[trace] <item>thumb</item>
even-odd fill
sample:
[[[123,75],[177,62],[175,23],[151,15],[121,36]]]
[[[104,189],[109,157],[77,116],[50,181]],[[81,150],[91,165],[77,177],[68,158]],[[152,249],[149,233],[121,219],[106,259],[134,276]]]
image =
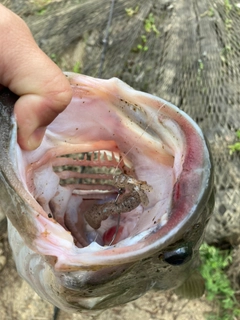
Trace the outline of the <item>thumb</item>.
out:
[[[0,4],[0,41],[2,50],[0,50],[0,83],[9,89],[20,97],[16,103],[14,109],[18,125],[18,141],[21,147],[26,150],[31,150],[39,146],[45,131],[45,127],[69,104],[72,96],[72,91],[69,82],[62,72],[39,48],[33,38],[29,29],[22,19]]]

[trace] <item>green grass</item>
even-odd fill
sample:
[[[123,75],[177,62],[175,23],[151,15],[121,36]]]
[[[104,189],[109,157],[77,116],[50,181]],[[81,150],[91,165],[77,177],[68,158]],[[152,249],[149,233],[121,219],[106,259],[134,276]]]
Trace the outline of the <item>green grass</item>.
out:
[[[232,21],[233,20],[229,19],[229,13],[230,13],[232,9],[232,5],[231,5],[229,0],[224,0],[224,6],[226,15],[225,24],[226,29],[228,29],[228,30],[232,28]]]
[[[225,10],[227,14],[232,10],[232,5],[231,5],[229,0],[224,0],[224,4]]]
[[[131,51],[136,52],[144,52],[148,50],[149,48],[147,44],[148,40],[148,34],[153,32],[157,37],[160,33],[159,31],[156,27],[155,23],[155,19],[152,13],[150,13],[146,19],[144,21],[144,34],[141,35],[141,43],[140,43]]]
[[[145,31],[148,33],[152,32],[153,31],[157,36],[160,32],[157,29],[155,25],[155,19],[152,13],[150,13],[148,17],[145,19],[144,24]]]
[[[37,15],[44,15],[44,13],[45,13],[47,9],[43,9],[45,8],[41,9],[38,11],[37,10]]]
[[[239,152],[240,150],[240,131],[239,129],[236,133],[236,136],[238,141],[233,144],[234,145],[229,145],[230,153],[231,154],[233,154],[235,152]]]
[[[81,73],[81,66],[80,62],[76,62],[74,66],[73,67],[73,72],[77,73]]]
[[[142,35],[141,38],[141,43],[138,44],[136,50],[139,51],[146,51],[148,50],[148,46],[146,44],[147,40],[146,35]]]
[[[207,316],[206,320],[230,320],[239,319],[240,315],[240,307],[235,297],[235,293],[227,276],[226,271],[230,264],[232,260],[231,253],[228,249],[223,251],[212,246],[208,246],[206,243],[201,246],[200,252],[202,261],[201,272],[202,275],[205,280],[206,290],[206,296],[208,300],[213,301],[217,306],[218,310],[217,314],[211,314]]]
[[[209,17],[213,17],[215,13],[213,8],[211,7],[210,7],[207,13]]]
[[[131,17],[137,13],[139,9],[139,6],[136,6],[134,9],[130,7],[131,8],[125,8],[125,11],[128,16]]]

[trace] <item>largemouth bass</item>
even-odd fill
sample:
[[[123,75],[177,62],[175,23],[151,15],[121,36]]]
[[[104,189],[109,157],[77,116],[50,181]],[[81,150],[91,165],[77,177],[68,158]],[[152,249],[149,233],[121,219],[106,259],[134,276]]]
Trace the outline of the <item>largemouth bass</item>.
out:
[[[0,96],[0,119],[1,123],[0,158],[1,176],[0,183],[1,209],[8,218],[9,238],[18,272],[34,289],[40,296],[61,309],[71,312],[106,309],[136,299],[151,289],[164,290],[175,289],[186,296],[198,296],[203,293],[204,287],[201,279],[196,272],[199,262],[198,252],[203,236],[204,229],[213,208],[213,172],[210,152],[201,130],[189,116],[176,107],[165,101],[149,94],[137,91],[118,79],[102,80],[72,73],[66,73],[73,88],[73,99],[69,105],[48,127],[41,146],[33,151],[22,151],[17,142],[17,125],[12,111],[17,98],[11,92],[3,91]]]

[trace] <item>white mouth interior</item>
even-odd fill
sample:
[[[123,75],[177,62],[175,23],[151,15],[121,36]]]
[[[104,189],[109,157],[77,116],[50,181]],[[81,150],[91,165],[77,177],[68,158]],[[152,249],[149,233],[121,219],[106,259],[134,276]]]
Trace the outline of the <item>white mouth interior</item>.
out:
[[[156,110],[146,105],[144,110],[140,105],[123,102],[123,99],[115,98],[118,102],[114,105],[109,98],[105,100],[90,94],[81,89],[81,97],[74,96],[71,103],[64,112],[59,115],[47,129],[45,136],[41,145],[37,150],[29,152],[18,150],[18,158],[22,158],[23,169],[19,170],[20,177],[26,188],[42,208],[41,215],[48,219],[49,223],[58,223],[73,237],[75,245],[80,248],[86,247],[95,242],[101,246],[118,245],[122,241],[133,237],[154,228],[159,229],[167,222],[171,211],[173,188],[181,173],[185,155],[185,136],[178,124],[159,112],[160,108]],[[115,181],[124,176],[127,182],[121,186]],[[108,216],[101,217],[107,210]],[[127,90],[134,90],[125,85]]]

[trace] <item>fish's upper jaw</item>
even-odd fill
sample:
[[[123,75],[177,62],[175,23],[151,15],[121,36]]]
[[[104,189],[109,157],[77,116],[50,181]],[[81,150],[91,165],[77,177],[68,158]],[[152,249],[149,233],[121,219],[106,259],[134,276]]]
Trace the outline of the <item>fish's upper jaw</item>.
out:
[[[39,148],[31,152],[23,151],[17,145],[17,153],[22,159],[22,167],[16,168],[18,177],[33,199],[31,216],[34,216],[38,233],[34,242],[37,251],[43,254],[57,257],[56,268],[84,269],[134,261],[140,257],[144,258],[181,237],[188,224],[203,211],[203,201],[208,202],[208,195],[211,189],[211,163],[208,150],[200,129],[187,115],[167,102],[153,96],[136,91],[119,80],[114,79],[103,80],[72,74],[68,74],[73,87],[74,96],[69,106],[48,127],[44,138]],[[123,183],[115,177],[123,177]]]

